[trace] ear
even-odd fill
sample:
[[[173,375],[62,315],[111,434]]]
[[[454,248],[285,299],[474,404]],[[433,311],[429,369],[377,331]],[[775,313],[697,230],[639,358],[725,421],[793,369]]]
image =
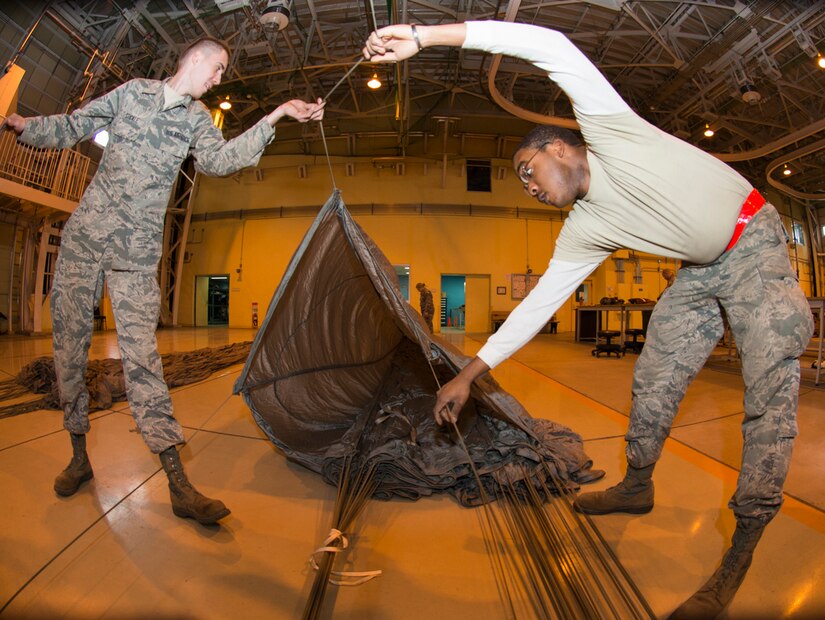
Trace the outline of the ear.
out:
[[[567,143],[557,137],[554,141],[550,147],[551,152],[553,153],[560,159],[564,158],[567,151]]]

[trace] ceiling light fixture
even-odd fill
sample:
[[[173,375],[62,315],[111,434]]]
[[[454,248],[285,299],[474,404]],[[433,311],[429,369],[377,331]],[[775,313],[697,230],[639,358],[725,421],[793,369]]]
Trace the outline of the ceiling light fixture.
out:
[[[753,81],[748,74],[741,59],[733,61],[731,68],[733,79],[736,83],[742,100],[749,105],[754,105],[760,102],[762,95],[757,89]]]
[[[785,164],[784,167],[783,171],[783,175],[788,176],[792,174],[792,170],[789,168],[787,164]]]
[[[820,68],[825,69],[825,57],[822,56],[822,54],[819,54],[817,60],[817,64]]]
[[[283,0],[268,0],[265,5],[260,17],[261,23],[265,25],[273,24],[279,32],[288,26],[291,13],[287,6],[287,2]]]
[[[230,101],[229,100],[229,96],[227,95],[225,99],[219,103],[220,110],[221,109],[225,111],[231,109],[232,105]]]
[[[760,92],[756,88],[753,84],[747,83],[749,84],[743,84],[740,88],[740,92],[742,96],[742,100],[749,105],[754,105],[760,102],[762,96]]]
[[[377,75],[377,73],[374,73],[371,79],[366,83],[369,88],[374,90],[380,88],[382,84]]]
[[[709,124],[706,123],[705,129],[703,133],[705,137],[711,137],[715,134],[714,130],[709,127]]]

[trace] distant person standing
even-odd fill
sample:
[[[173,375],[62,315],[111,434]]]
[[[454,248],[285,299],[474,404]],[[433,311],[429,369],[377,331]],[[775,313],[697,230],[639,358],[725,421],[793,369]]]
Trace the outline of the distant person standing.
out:
[[[431,334],[433,330],[434,305],[432,292],[427,288],[423,282],[421,282],[415,285],[420,294],[420,298],[419,302],[421,314]]]
[[[666,282],[665,291],[672,286],[676,278],[676,273],[672,270],[668,268],[664,268],[661,273],[662,276]],[[659,296],[660,299],[664,292],[662,291]]]

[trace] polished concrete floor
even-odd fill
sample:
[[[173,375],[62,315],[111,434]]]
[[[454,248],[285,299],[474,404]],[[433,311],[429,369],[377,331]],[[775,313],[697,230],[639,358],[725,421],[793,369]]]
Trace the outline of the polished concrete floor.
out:
[[[328,534],[335,491],[312,473],[289,463],[263,435],[240,397],[231,396],[231,388],[241,369],[238,365],[172,393],[177,416],[185,427],[189,444],[181,451],[191,479],[204,493],[223,499],[233,512],[219,527],[206,527],[172,515],[164,474],[137,434],[126,402],[94,414],[88,444],[96,478],[71,498],[56,497],[52,480],[70,458],[69,442],[58,411],[38,411],[0,420],[0,493],[4,526],[0,536],[0,617],[65,618],[300,618],[313,578],[307,559]],[[659,618],[666,616],[714,571],[735,525],[726,504],[735,486],[741,446],[742,380],[723,349],[691,386],[655,474],[656,508],[645,516],[595,516],[594,521]],[[382,569],[382,576],[358,587],[330,587],[324,618],[505,618],[485,552],[476,511],[463,508],[448,497],[417,501],[370,502],[355,524],[351,548],[339,563],[351,571]],[[782,511],[765,532],[746,581],[724,616],[731,618],[825,618],[825,386],[814,387],[810,358],[805,358],[799,412],[800,428]],[[591,357],[591,345],[574,343],[569,334],[541,335],[493,374],[534,416],[552,418],[582,434],[587,452],[608,475],[590,487],[595,490],[618,482],[623,471],[623,434],[627,426],[633,354],[621,359]],[[252,331],[214,328],[163,330],[158,332],[160,351],[183,351],[253,339]],[[52,352],[48,337],[0,337],[0,377],[11,378],[31,359]],[[91,357],[118,357],[114,332],[96,332]],[[444,336],[472,355],[485,336],[451,333]]]

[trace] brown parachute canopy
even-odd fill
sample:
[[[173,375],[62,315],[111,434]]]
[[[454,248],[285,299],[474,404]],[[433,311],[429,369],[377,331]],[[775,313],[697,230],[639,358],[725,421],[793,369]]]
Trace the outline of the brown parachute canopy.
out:
[[[413,499],[439,491],[452,492],[464,505],[478,504],[480,494],[463,449],[447,431],[436,426],[432,414],[437,387],[454,377],[469,359],[452,346],[431,336],[420,316],[403,300],[393,266],[354,220],[336,190],[323,207],[294,255],[272,300],[234,392],[241,393],[263,431],[289,457],[337,485],[344,458],[349,456],[356,466],[375,466],[378,498],[397,496]],[[514,398],[488,376],[474,384],[472,395],[460,418],[460,430],[485,487],[493,488],[492,473],[505,473],[512,479],[552,475],[570,486],[598,477],[582,447],[581,438],[570,429],[546,420],[533,419]]]

